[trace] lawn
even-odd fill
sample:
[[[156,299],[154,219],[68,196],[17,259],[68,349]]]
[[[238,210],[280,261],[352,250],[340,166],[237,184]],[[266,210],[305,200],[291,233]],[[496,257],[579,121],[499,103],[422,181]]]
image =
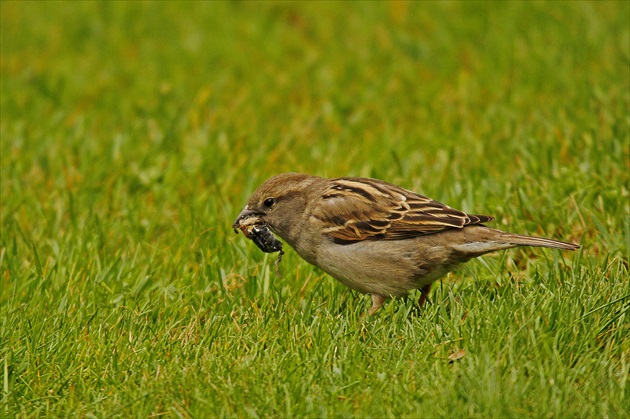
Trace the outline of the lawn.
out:
[[[67,2],[1,1],[1,62],[0,417],[630,417],[629,161],[630,157],[630,4],[626,2]],[[288,246],[277,277],[274,256],[263,253],[230,226],[252,192],[264,179],[287,170],[326,176],[370,176],[393,182],[465,211],[496,216],[495,227],[581,243],[579,252],[518,248],[472,261],[434,286],[428,305],[418,313],[411,301],[391,301],[374,317],[363,317],[371,302],[300,259]]]

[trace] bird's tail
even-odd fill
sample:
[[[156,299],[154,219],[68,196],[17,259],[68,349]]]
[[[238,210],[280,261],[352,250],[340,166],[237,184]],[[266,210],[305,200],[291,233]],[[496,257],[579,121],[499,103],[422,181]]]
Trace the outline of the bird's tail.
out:
[[[528,246],[552,248],[567,250],[575,250],[580,248],[580,246],[576,244],[550,239],[538,237],[507,233],[503,233],[501,240],[514,246]]]

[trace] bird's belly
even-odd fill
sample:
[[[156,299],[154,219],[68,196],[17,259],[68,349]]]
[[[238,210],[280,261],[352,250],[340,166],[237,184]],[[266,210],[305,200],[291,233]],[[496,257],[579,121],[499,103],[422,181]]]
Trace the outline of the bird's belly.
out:
[[[348,287],[363,293],[375,293],[387,296],[394,296],[398,297],[406,295],[408,291],[419,288],[438,279],[449,271],[435,266],[423,268],[417,261],[418,257],[417,249],[412,239],[402,247],[401,242],[373,241],[367,241],[346,245],[331,244],[320,249],[314,264],[335,278]]]

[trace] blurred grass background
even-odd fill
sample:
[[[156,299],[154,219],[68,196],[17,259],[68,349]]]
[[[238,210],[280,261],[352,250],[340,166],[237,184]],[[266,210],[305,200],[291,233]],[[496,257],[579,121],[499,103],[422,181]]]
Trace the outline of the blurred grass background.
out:
[[[185,416],[628,416],[629,328],[628,223],[630,10],[627,2],[25,2],[1,2],[1,231],[2,411],[8,416]],[[267,177],[287,170],[326,176],[369,176],[391,181],[467,211],[496,215],[499,228],[579,242],[584,250],[574,255],[526,248],[473,262],[433,291],[434,304],[419,317],[409,317],[410,303],[393,301],[376,319],[359,320],[369,303],[287,251],[281,280],[273,276],[273,261],[229,228],[252,190]],[[466,355],[452,364],[447,357],[461,350]]]

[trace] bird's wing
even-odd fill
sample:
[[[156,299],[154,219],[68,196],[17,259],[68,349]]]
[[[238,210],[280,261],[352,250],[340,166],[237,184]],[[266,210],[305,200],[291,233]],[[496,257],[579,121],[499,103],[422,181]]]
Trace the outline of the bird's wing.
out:
[[[483,223],[493,220],[492,216],[470,215],[423,196],[388,183],[372,179],[356,178],[332,179],[322,194],[319,202],[314,207],[311,215],[322,221],[325,226],[323,233],[339,244],[348,244],[364,240],[398,240],[436,233],[445,230]]]

